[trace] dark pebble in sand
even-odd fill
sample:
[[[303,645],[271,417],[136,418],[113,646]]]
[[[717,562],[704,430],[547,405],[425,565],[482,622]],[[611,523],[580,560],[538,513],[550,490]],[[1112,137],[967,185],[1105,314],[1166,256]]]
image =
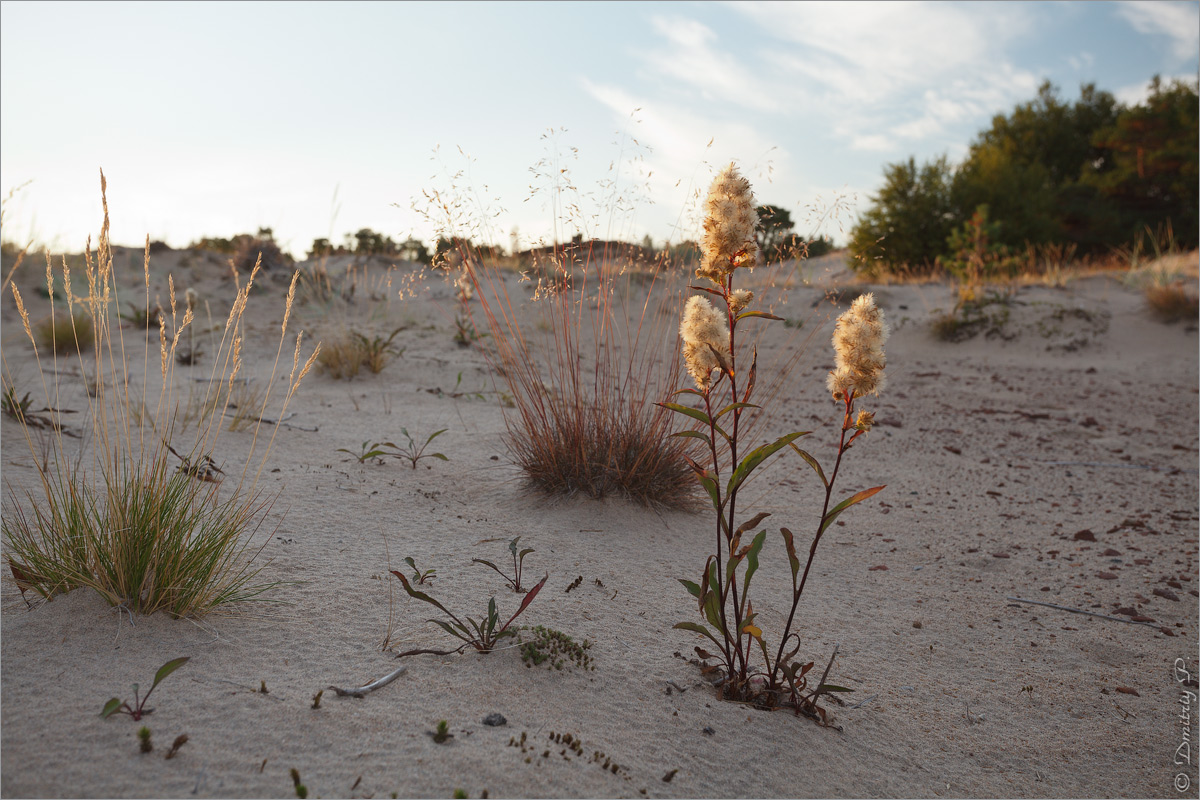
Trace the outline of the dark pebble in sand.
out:
[[[503,726],[507,724],[506,718],[502,715],[498,713],[491,713],[482,720],[483,724],[489,726]]]

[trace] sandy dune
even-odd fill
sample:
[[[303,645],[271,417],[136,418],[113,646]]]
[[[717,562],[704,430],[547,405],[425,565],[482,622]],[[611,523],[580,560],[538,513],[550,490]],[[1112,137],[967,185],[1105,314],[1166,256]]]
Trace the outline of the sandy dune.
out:
[[[710,548],[711,521],[704,513],[656,512],[615,500],[548,501],[526,493],[504,447],[504,411],[480,351],[453,343],[453,290],[439,277],[420,277],[398,296],[412,265],[375,265],[376,301],[364,280],[344,312],[299,306],[297,323],[319,333],[337,321],[383,333],[405,324],[395,342],[405,353],[380,373],[345,381],[314,373],[306,378],[275,441],[262,489],[278,495],[263,536],[267,579],[292,582],[271,595],[282,603],[189,620],[128,616],[82,590],[29,609],[6,574],[3,596],[0,791],[5,797],[294,797],[289,769],[297,768],[312,797],[450,797],[456,788],[493,797],[1176,796],[1176,774],[1197,775],[1171,763],[1183,736],[1177,658],[1197,674],[1198,352],[1196,323],[1165,325],[1151,318],[1140,294],[1108,275],[1019,290],[998,333],[950,345],[930,336],[931,313],[952,306],[952,289],[940,284],[877,286],[877,299],[892,322],[887,391],[873,403],[879,424],[848,461],[841,484],[847,491],[887,483],[886,491],[848,513],[824,542],[804,601],[803,651],[820,664],[840,645],[832,677],[855,690],[845,706],[828,705],[841,732],[783,712],[770,713],[720,701],[687,657],[698,638],[671,625],[694,617],[694,605],[675,579],[698,573]],[[508,537],[534,548],[526,574],[550,580],[521,620],[591,640],[595,670],[526,668],[518,651],[406,658],[407,673],[364,698],[312,697],[320,689],[361,685],[400,665],[380,647],[394,600],[394,649],[444,646],[450,640],[387,574],[405,555],[439,572],[429,591],[452,607],[478,616],[491,596],[512,613],[518,598],[471,558],[503,559]],[[803,321],[800,339],[782,326],[764,339],[764,360],[813,332],[796,370],[799,393],[782,395],[780,423],[814,429],[813,448],[834,449],[835,411],[823,383],[833,361],[829,321],[839,308],[824,298],[839,264],[815,261],[776,313]],[[752,495],[777,525],[811,531],[817,487],[808,468],[794,457],[765,472]],[[155,753],[141,756],[129,718],[99,719],[101,705],[176,656],[192,660],[158,687],[151,705]],[[232,296],[227,272],[205,256],[173,251],[152,258],[155,291],[165,292],[165,274],[213,299],[217,319]],[[262,339],[247,356],[248,375],[262,382],[269,375],[288,276],[266,276],[250,326]],[[401,426],[417,436],[448,428],[434,444],[450,461],[358,463],[337,449],[400,436]],[[789,579],[782,544],[772,528],[756,588],[766,631],[780,624]],[[32,352],[7,293],[3,301],[3,353],[19,387],[36,385]],[[15,421],[1,422],[5,490],[33,486],[33,459]],[[221,434],[225,472],[239,468],[252,432]],[[16,277],[35,319],[46,312],[35,269]],[[1014,597],[1046,602],[1154,624],[1132,624],[1010,601]],[[140,253],[124,250],[116,263],[129,287],[141,280]],[[442,746],[426,735],[444,718],[455,738]],[[182,732],[191,739],[172,761],[161,755]],[[550,738],[567,733],[582,743],[582,756]],[[204,363],[176,371],[181,380],[209,374]],[[501,728],[481,724],[494,711],[508,720]],[[127,347],[141,348],[141,334],[126,331]]]

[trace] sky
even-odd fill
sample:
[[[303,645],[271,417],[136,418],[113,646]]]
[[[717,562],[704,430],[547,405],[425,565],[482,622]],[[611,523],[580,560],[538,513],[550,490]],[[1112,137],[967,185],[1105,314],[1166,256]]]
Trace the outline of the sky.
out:
[[[909,158],[962,160],[974,136],[1050,80],[1069,101],[1089,82],[1131,104],[1143,99],[1151,77],[1196,79],[1200,66],[1200,2],[1142,0],[1135,2],[839,2],[139,3],[0,2],[0,196],[17,190],[4,205],[2,238],[77,253],[101,225],[99,170],[105,170],[114,243],[140,246],[147,235],[179,248],[203,236],[229,236],[270,226],[282,247],[301,258],[317,236],[334,240],[366,226],[401,241],[411,235],[428,242],[449,229],[511,249],[573,236],[675,243],[699,236],[698,201],[716,172],[732,160],[752,182],[758,202],[788,208],[800,234],[827,234],[840,244],[881,183],[885,166]]]

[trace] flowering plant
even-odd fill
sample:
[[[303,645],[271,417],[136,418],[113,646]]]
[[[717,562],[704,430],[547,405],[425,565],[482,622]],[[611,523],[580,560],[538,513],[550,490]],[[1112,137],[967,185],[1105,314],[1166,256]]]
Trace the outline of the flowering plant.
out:
[[[810,690],[806,676],[814,664],[797,660],[801,640],[792,627],[818,544],[830,525],[847,509],[883,490],[883,486],[863,490],[833,505],[834,486],[846,451],[873,427],[873,412],[855,409],[856,400],[883,388],[886,359],[882,347],[889,333],[885,319],[870,294],[859,297],[837,321],[833,338],[837,368],[828,375],[828,388],[844,412],[835,464],[828,475],[814,456],[797,446],[796,441],[810,432],[793,432],[745,453],[738,436],[744,432],[743,415],[761,407],[752,403],[757,373],[757,351],[752,353],[748,370],[740,369],[737,346],[738,324],[747,319],[781,320],[763,311],[747,310],[754,300],[753,292],[733,288],[737,269],[753,268],[758,262],[755,204],[749,183],[732,164],[716,177],[706,201],[702,263],[696,274],[714,285],[691,287],[719,299],[723,310],[702,295],[691,296],[685,305],[680,330],[685,361],[696,386],[676,392],[697,397],[702,408],[668,402],[660,405],[702,423],[699,427],[673,434],[702,440],[708,464],[689,459],[689,463],[716,510],[716,552],[708,556],[699,582],[680,580],[695,599],[706,623],[680,622],[675,627],[705,635],[717,648],[716,654],[695,648],[702,660],[719,662],[704,669],[719,672],[723,697],[768,708],[787,706],[825,722],[827,714],[816,703],[821,694],[848,690],[824,682],[825,675]],[[789,615],[772,654],[748,593],[768,531],[750,534],[769,514],[759,513],[738,525],[738,490],[767,459],[790,447],[814,470],[825,490],[824,505],[802,570],[792,531],[781,527],[792,576],[792,595]]]

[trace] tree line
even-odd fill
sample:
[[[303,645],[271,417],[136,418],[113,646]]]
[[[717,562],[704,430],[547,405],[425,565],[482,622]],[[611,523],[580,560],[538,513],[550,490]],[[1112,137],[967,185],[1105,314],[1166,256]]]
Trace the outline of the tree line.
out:
[[[851,232],[849,247],[860,269],[925,272],[949,265],[968,247],[982,242],[999,259],[1046,245],[1068,246],[1078,256],[1096,255],[1131,245],[1148,232],[1186,249],[1198,246],[1198,107],[1197,84],[1178,80],[1167,84],[1155,77],[1146,101],[1127,107],[1093,84],[1083,85],[1075,103],[1064,101],[1050,81],[1044,82],[1033,100],[1017,106],[1011,114],[994,116],[991,127],[976,136],[963,163],[953,167],[944,155],[917,166],[915,158],[885,166],[883,185]]]

